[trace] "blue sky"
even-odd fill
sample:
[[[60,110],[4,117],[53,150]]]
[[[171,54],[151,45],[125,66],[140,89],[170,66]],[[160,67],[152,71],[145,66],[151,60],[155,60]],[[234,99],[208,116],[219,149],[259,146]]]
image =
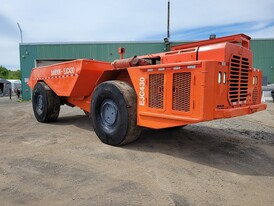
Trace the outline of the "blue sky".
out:
[[[197,28],[173,30],[171,34],[171,40],[176,41],[186,40],[188,41],[206,39],[208,38],[210,34],[216,34],[217,36],[218,37],[230,35],[238,33],[243,33],[250,34],[255,33],[259,30],[264,31],[268,29],[270,29],[274,32],[273,28],[274,26],[274,20],[269,20],[271,21],[264,21],[260,22],[258,21],[235,23],[223,25],[209,26],[202,26]],[[167,33],[162,33],[160,34],[155,34],[147,37],[148,40],[160,39],[164,37]],[[257,38],[274,38],[274,33],[266,33],[263,35],[254,35],[256,39]]]
[[[71,0],[49,0],[45,1],[33,0],[26,0],[22,1],[14,0],[0,0],[0,64],[10,69],[16,69],[20,68],[19,59],[19,50],[20,34],[16,23],[19,22],[23,31],[23,40],[28,43],[39,42],[76,42],[99,41],[162,41],[166,34],[166,28],[167,0],[100,0],[81,0],[77,1]],[[274,38],[274,0],[264,0],[260,1],[254,0],[209,0],[205,1],[197,0],[188,1],[176,0],[171,0],[171,41],[190,41],[207,39],[210,34],[216,34],[217,37],[239,33],[245,33],[253,38]]]

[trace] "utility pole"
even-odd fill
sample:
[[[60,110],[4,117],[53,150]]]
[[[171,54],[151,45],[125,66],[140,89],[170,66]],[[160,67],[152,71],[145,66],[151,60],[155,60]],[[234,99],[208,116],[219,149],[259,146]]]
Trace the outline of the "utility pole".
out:
[[[22,29],[21,28],[19,23],[17,22],[18,27],[20,31],[21,43],[23,43]]]
[[[170,36],[170,0],[168,0],[167,16],[167,35],[164,39],[165,44],[166,46],[165,50],[168,51],[170,51],[170,44],[169,40]]]
[[[170,0],[168,0],[168,4],[167,19],[167,37],[169,40],[170,36]]]

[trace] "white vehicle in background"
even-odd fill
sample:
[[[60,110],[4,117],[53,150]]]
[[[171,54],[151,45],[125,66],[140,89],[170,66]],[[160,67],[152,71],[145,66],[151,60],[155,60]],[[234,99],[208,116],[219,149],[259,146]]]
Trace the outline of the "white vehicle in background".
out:
[[[21,80],[7,79],[7,82],[8,80],[11,84],[11,87],[12,95],[16,95],[17,94],[17,90],[20,90],[21,92]]]

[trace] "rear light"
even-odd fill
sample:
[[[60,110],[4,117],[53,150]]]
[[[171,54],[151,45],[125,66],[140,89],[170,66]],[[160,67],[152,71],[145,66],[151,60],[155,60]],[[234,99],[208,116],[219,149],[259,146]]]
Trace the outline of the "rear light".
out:
[[[226,84],[226,72],[224,72],[223,77],[223,84]]]

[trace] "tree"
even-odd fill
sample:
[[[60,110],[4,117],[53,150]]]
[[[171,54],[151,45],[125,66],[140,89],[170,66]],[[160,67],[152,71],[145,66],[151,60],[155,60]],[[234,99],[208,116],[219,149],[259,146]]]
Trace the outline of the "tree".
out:
[[[21,77],[21,71],[20,70],[12,71],[9,70],[8,80],[9,79],[20,79]]]
[[[9,71],[4,67],[0,65],[0,78],[2,78],[7,79],[8,77]]]
[[[0,65],[0,78],[9,79],[20,79],[21,77],[21,71],[19,70],[13,71],[9,70],[4,67]]]

